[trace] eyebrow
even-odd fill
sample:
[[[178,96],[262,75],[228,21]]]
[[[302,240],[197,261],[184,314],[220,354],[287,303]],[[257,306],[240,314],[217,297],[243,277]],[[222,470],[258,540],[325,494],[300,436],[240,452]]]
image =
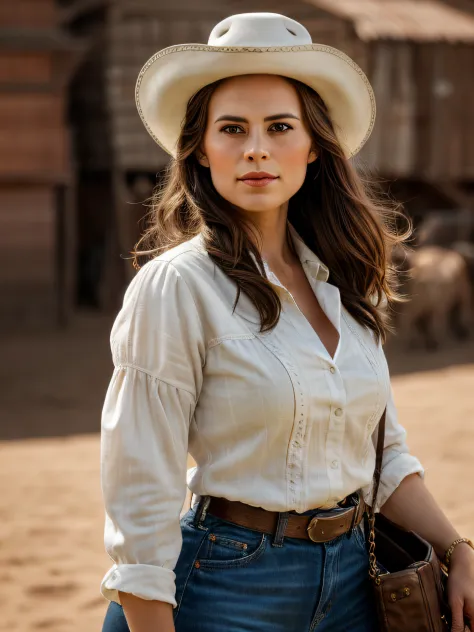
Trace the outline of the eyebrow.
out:
[[[247,123],[249,122],[246,118],[237,116],[235,115],[225,114],[216,119],[215,123],[222,121],[229,121],[243,123]],[[297,116],[291,113],[280,113],[282,114],[277,114],[265,117],[264,120],[265,122],[270,121],[274,121],[279,119],[288,118],[292,119],[301,120]]]

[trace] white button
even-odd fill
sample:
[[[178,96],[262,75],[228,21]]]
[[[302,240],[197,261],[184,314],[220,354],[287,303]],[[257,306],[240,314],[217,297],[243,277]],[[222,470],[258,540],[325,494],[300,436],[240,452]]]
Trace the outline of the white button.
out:
[[[333,460],[331,464],[332,469],[337,469],[339,464],[337,460]]]
[[[331,366],[330,368],[330,372],[334,374],[336,370],[335,367]]]
[[[341,416],[343,414],[343,410],[341,408],[337,408],[335,411],[335,415],[337,416]]]

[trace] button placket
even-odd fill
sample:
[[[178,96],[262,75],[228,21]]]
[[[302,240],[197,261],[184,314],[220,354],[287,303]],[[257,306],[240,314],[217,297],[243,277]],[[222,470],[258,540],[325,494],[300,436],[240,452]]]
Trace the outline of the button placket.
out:
[[[288,482],[290,501],[294,509],[298,509],[300,503],[301,485],[303,477],[303,459],[302,457],[306,425],[305,420],[305,408],[304,395],[301,383],[301,379],[295,364],[277,344],[265,337],[262,341],[274,354],[282,363],[286,369],[292,382],[297,406],[295,414],[294,425],[290,439],[288,454],[287,466],[289,475]]]
[[[336,374],[336,370],[334,366],[330,365],[329,370],[334,376],[329,381],[332,394],[332,401],[329,413],[329,427],[327,439],[327,473],[329,481],[329,498],[337,498],[342,490],[343,486],[343,482],[341,462],[345,424],[346,396],[344,387],[340,374]]]

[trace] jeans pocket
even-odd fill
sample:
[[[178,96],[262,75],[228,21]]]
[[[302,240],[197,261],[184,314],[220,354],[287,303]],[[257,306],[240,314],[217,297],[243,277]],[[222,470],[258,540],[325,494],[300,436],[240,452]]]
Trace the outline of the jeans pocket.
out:
[[[208,514],[204,522],[207,531],[203,545],[199,551],[198,559],[200,568],[214,569],[223,568],[234,568],[245,567],[259,558],[265,551],[269,535],[258,531],[254,531],[245,527],[231,523]]]

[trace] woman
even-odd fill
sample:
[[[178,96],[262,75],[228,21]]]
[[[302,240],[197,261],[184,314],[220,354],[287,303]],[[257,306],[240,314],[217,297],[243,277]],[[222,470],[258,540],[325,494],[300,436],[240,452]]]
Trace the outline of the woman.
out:
[[[362,516],[370,496],[375,457],[372,435],[387,404],[386,433],[381,487],[376,510],[426,538],[441,556],[458,535],[424,486],[422,465],[408,450],[397,416],[382,344],[389,330],[382,304],[398,300],[388,259],[391,247],[410,236],[394,233],[395,213],[370,199],[348,159],[357,153],[371,133],[375,112],[373,93],[365,76],[347,56],[331,48],[315,45],[303,25],[275,13],[232,15],[213,28],[208,45],[174,46],[158,53],[142,68],[137,84],[137,108],[151,136],[174,157],[165,186],[156,194],[154,222],[147,236],[148,248],[134,255],[152,255],[130,284],[110,336],[115,369],[104,404],[102,426],[102,480],[106,514],[105,544],[114,564],[102,581],[102,592],[110,601],[103,632],[222,632],[376,631],[377,627],[370,589]],[[474,552],[463,542],[453,552],[449,588],[456,626],[462,631],[462,616],[473,614]],[[186,493],[186,463],[188,450],[198,464],[188,483],[198,501],[179,519]]]

